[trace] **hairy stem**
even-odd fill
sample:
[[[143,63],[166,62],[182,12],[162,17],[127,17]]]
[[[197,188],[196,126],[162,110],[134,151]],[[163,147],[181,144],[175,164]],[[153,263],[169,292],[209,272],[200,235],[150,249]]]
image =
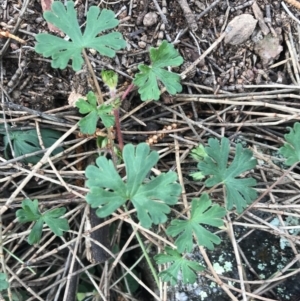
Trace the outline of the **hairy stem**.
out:
[[[147,252],[143,242],[138,232],[136,232],[136,237],[138,241],[144,255],[149,267],[157,285],[158,288],[159,286],[159,279],[157,273]]]
[[[104,102],[101,90],[97,79],[94,71],[92,67],[89,59],[86,53],[85,49],[83,49],[82,52],[89,71],[91,75],[97,92],[97,96],[98,102],[99,104],[103,104]],[[113,150],[114,148],[114,144],[112,130],[111,128],[107,128],[107,133],[109,144],[111,148],[112,152],[112,160],[115,166],[116,166],[116,162],[117,162],[115,154]]]
[[[115,109],[114,110],[115,123],[117,138],[118,138],[118,142],[120,150],[122,151],[124,146],[123,137],[121,131],[120,121],[119,116],[119,108]]]
[[[124,146],[123,138],[121,130],[119,115],[119,108],[118,108],[114,110],[115,121],[116,127],[116,131],[118,139],[119,145],[120,150],[122,151]],[[123,102],[126,97],[132,89],[135,86],[132,84],[131,83],[123,94],[121,98],[121,102]]]
[[[89,59],[86,53],[85,49],[83,49],[82,52],[86,63],[88,67],[88,69],[91,75],[98,95],[98,100],[99,104],[103,104],[104,102],[100,87],[94,71],[92,67]]]

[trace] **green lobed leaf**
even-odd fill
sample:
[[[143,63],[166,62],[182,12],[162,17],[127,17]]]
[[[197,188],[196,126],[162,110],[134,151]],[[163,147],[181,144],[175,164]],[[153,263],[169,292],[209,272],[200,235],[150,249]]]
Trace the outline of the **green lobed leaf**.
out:
[[[65,214],[66,210],[65,208],[58,208],[51,210],[44,213],[43,215],[43,219],[53,233],[58,236],[62,236],[64,231],[68,231],[69,229],[68,221],[64,218],[60,218],[61,216]]]
[[[205,176],[200,172],[196,172],[188,174],[193,178],[194,181],[198,181],[203,179]]]
[[[151,151],[149,145],[144,142],[135,147],[128,143],[123,150],[123,157],[125,165],[127,177],[127,181],[123,182],[121,178],[115,169],[112,161],[104,157],[99,157],[96,161],[97,166],[88,166],[86,170],[86,175],[87,179],[86,184],[90,191],[86,197],[87,202],[94,208],[99,207],[96,214],[100,217],[105,217],[111,214],[128,200],[131,200],[134,206],[137,210],[138,217],[143,227],[149,228],[152,223],[157,224],[167,221],[166,214],[171,211],[168,205],[176,203],[181,192],[181,186],[176,181],[178,176],[173,172],[163,173],[146,182],[145,180],[152,167],[157,163],[159,157],[157,152]]]
[[[205,148],[207,155],[202,161],[198,163],[198,168],[202,173],[204,175],[210,177],[205,181],[206,187],[212,187],[216,185],[221,184],[225,186],[225,201],[227,210],[231,210],[235,206],[238,213],[242,212],[246,206],[254,201],[257,195],[257,194],[253,187],[256,185],[256,180],[252,178],[237,178],[243,173],[250,170],[256,166],[256,160],[252,156],[252,151],[243,148],[241,144],[237,144],[235,151],[235,155],[232,163],[228,166],[229,153],[230,151],[229,140],[223,137],[220,145],[218,139],[210,138],[208,141],[209,146]]]
[[[187,220],[177,220],[179,219],[172,220],[171,224],[167,230],[167,234],[173,236],[173,237],[179,235],[175,242],[177,249],[180,253],[187,252],[192,252],[193,246],[193,235],[196,239],[198,244],[212,250],[214,249],[214,244],[219,244],[221,241],[219,237],[206,229],[200,224],[211,225],[209,226],[219,227],[223,225],[223,221],[222,219],[226,213],[225,209],[216,204],[212,205],[211,201],[206,193],[201,195],[201,198],[196,198],[192,200],[191,217]]]
[[[38,200],[36,199],[35,198],[32,202],[30,199],[26,199],[22,201],[22,208],[24,209],[19,209],[16,211],[16,215],[20,223],[21,222],[22,223],[36,221],[41,217],[41,215],[38,208]]]
[[[32,228],[30,233],[28,237],[28,243],[31,245],[39,243],[40,239],[41,239],[43,226],[44,223],[42,217],[40,219],[36,221],[36,222]]]
[[[86,114],[90,112],[95,110],[96,108],[97,107],[89,103],[83,99],[79,99],[76,103],[76,107],[79,108],[79,112],[82,114]]]
[[[83,134],[87,134],[91,135],[95,133],[97,126],[97,124],[99,117],[97,113],[97,111],[93,111],[81,119],[78,123],[80,130]]]
[[[7,289],[9,286],[9,282],[7,281],[7,277],[5,273],[0,273],[0,292]]]
[[[84,48],[91,48],[96,50],[102,55],[113,57],[117,54],[115,51],[125,47],[126,43],[120,32],[113,32],[98,37],[98,34],[106,30],[116,27],[119,23],[113,11],[105,9],[100,10],[97,6],[91,6],[88,11],[86,21],[86,27],[83,35],[78,23],[76,10],[74,8],[74,2],[68,0],[66,7],[60,1],[54,1],[51,7],[52,11],[46,11],[43,16],[48,22],[54,25],[70,37],[71,41],[67,41],[59,37],[43,33],[36,35],[37,43],[34,50],[46,57],[52,57],[52,67],[64,69],[70,60],[72,60],[72,66],[75,71],[79,71],[82,68],[83,60],[81,53]]]
[[[80,113],[84,114],[89,113],[88,115],[81,119],[78,123],[80,130],[83,134],[94,134],[96,130],[99,116],[105,127],[109,128],[114,125],[115,120],[113,114],[112,116],[113,106],[111,105],[102,104],[100,107],[97,107],[97,97],[91,90],[87,95],[87,100],[79,99],[76,103],[76,107],[79,108]]]
[[[165,249],[166,254],[157,254],[154,258],[158,264],[164,264],[169,263],[170,265],[166,270],[162,271],[159,275],[164,282],[170,282],[172,286],[177,284],[177,279],[180,278],[180,272],[181,274],[182,280],[184,284],[188,283],[192,284],[196,282],[196,271],[203,271],[205,268],[195,261],[192,261],[185,258],[177,251],[167,246]]]
[[[86,186],[90,188],[90,192],[86,195],[86,201],[90,204],[92,208],[96,208],[101,207],[96,212],[99,217],[105,217],[109,215],[126,202],[128,199],[126,195],[126,186],[115,169],[112,161],[103,156],[97,158],[96,163],[97,167],[93,165],[88,166],[85,171],[86,176],[88,180],[86,182]]]
[[[89,91],[87,95],[86,94],[87,100],[92,106],[94,110],[95,108],[96,110],[97,106],[98,103],[96,94],[92,91]]]
[[[113,115],[112,116],[113,107],[114,106],[110,105],[103,104],[98,108],[97,113],[106,128],[108,128],[114,125],[115,121],[115,119]]]
[[[195,148],[191,150],[190,154],[193,159],[197,161],[202,161],[205,156],[207,156],[207,155],[205,151],[205,147],[201,144],[199,145]]]
[[[43,217],[52,218],[59,218],[65,214],[66,212],[66,208],[62,207],[58,208],[57,208],[49,210],[43,213]]]
[[[131,294],[132,294],[136,292],[140,286],[136,279],[130,274],[128,272],[125,277],[127,285],[125,285],[126,289],[127,287],[128,284],[128,289],[125,291]],[[139,273],[134,269],[132,271],[137,278],[139,279],[141,278],[141,274]]]
[[[140,64],[137,68],[141,71],[136,74],[133,83],[139,88],[139,92],[143,101],[148,100],[158,100],[160,96],[160,92],[158,82],[159,80],[165,86],[167,91],[172,95],[182,91],[182,87],[180,83],[180,77],[178,74],[168,71],[162,68],[169,66],[173,66],[173,67],[181,65],[183,62],[183,58],[179,54],[172,44],[168,43],[167,41],[163,41],[160,46],[156,49],[154,48],[150,48],[150,54],[151,66]]]
[[[151,151],[149,145],[145,143],[139,143],[136,147],[131,144],[125,146],[123,152],[123,159],[125,164],[127,177],[127,188],[126,195],[130,196],[134,195],[140,187],[142,183],[153,166],[157,163],[159,159],[159,154],[155,151]]]
[[[152,72],[152,68],[146,65],[142,64],[138,65],[138,70],[139,68],[140,72],[135,74],[135,77],[133,83],[139,88],[138,91],[141,96],[141,100],[143,101],[150,100],[158,100],[160,96],[160,92],[155,74],[156,73]]]
[[[154,48],[150,48],[150,57],[151,61],[155,67],[159,67],[161,68],[169,66],[179,66],[183,63],[183,59],[179,54],[179,52],[175,49],[173,44],[169,43],[165,40],[164,40],[158,48],[158,49]]]
[[[95,94],[91,91],[87,93],[87,98],[86,100],[82,99],[79,99],[75,104],[78,109],[79,107],[79,112],[83,114],[85,114],[89,113],[89,114],[81,119],[78,123],[80,130],[83,134],[87,134],[91,135],[95,133],[97,127],[97,123],[99,118],[97,111],[97,98]]]
[[[290,166],[300,161],[300,123],[298,122],[294,124],[293,128],[289,127],[287,128],[291,131],[289,133],[284,135],[286,142],[279,150],[280,154],[282,154],[286,159],[286,160],[285,164],[289,166]]]
[[[41,150],[40,143],[37,134],[37,132],[34,128],[33,130],[19,131],[9,131],[10,139],[11,140],[15,155],[17,157],[32,153]],[[40,131],[44,146],[47,148],[52,146],[61,136],[60,132],[50,129],[41,129]],[[41,154],[25,158],[23,161],[26,163],[30,163],[35,164],[41,159],[43,155]],[[5,155],[7,159],[9,156],[8,152],[9,148],[9,141],[7,135],[4,135]],[[63,147],[57,147],[52,153],[53,156],[63,151]]]
[[[169,172],[167,173],[163,173],[158,176],[145,184],[140,186],[135,195],[131,199],[132,202],[137,210],[138,217],[144,227],[150,228],[152,222],[155,224],[165,223],[167,219],[166,213],[167,215],[170,211],[170,207],[167,205],[173,205],[177,203],[179,194],[181,193],[181,186],[176,182],[177,178],[177,174],[173,172]],[[159,201],[163,199],[163,202]]]
[[[38,209],[38,200],[32,200],[26,199],[22,201],[22,209],[17,210],[16,215],[20,223],[31,222],[36,222],[30,232],[28,239],[28,243],[32,245],[32,244],[39,243],[42,235],[42,231],[44,222],[48,225],[50,229],[55,235],[60,236],[63,234],[63,231],[69,231],[68,221],[64,218],[59,218],[66,212],[66,208],[58,208],[51,210],[47,211],[43,214],[40,213]]]

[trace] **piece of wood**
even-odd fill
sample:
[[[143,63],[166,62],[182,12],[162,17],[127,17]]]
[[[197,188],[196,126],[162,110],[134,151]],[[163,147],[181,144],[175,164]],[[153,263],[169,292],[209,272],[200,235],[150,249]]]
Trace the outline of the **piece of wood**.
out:
[[[101,263],[105,261],[110,258],[110,255],[101,247],[88,238],[86,238],[86,245],[87,259],[92,263]],[[109,225],[100,228],[90,233],[90,237],[98,242],[104,246],[108,249],[110,248],[109,231]],[[99,218],[96,213],[96,209],[93,209],[89,207],[89,211],[88,216],[86,223],[85,230],[88,231],[104,222],[104,218]]]

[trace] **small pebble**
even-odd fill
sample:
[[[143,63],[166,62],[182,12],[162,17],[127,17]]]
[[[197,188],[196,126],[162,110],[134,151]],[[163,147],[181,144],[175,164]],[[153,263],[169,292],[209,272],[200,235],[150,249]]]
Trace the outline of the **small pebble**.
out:
[[[163,39],[164,37],[164,32],[162,31],[161,30],[158,34],[158,39]]]
[[[147,44],[143,41],[139,41],[138,44],[139,47],[143,49],[146,48]]]
[[[43,17],[39,17],[35,19],[36,24],[37,23],[40,23],[44,21]]]
[[[144,17],[143,22],[144,26],[149,27],[155,25],[157,22],[158,18],[157,14],[153,12],[151,12],[147,13]]]
[[[94,49],[90,48],[89,50],[92,55],[95,56],[97,53],[98,52]]]
[[[142,41],[147,42],[147,38],[148,39],[146,35],[144,35],[139,39]]]

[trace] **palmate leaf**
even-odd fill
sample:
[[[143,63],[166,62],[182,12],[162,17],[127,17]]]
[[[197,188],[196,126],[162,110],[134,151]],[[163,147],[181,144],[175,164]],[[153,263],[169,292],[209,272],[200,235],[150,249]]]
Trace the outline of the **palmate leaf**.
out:
[[[106,128],[108,128],[114,125],[115,121],[115,119],[113,115],[112,116],[113,106],[111,105],[102,104],[97,110],[97,113],[103,123]]]
[[[31,245],[38,243],[39,243],[40,239],[41,239],[43,226],[44,223],[42,218],[39,218],[36,222],[32,228],[30,233],[28,237],[28,243]]]
[[[21,222],[22,223],[36,221],[40,218],[41,214],[39,211],[38,206],[38,202],[36,199],[32,201],[28,199],[24,199],[22,203],[22,209],[17,210],[16,215],[20,223]]]
[[[58,236],[62,236],[64,231],[68,231],[69,229],[68,221],[64,218],[59,218],[64,215],[66,211],[66,208],[62,207],[60,208],[56,208],[52,210],[46,211],[43,215],[43,220],[48,226],[54,234]]]
[[[167,218],[166,214],[170,212],[170,207],[167,205],[172,205],[176,203],[181,192],[181,186],[176,181],[178,176],[173,172],[163,173],[156,177],[144,182],[152,167],[156,164],[159,158],[158,153],[154,151],[150,151],[150,147],[146,143],[142,143],[135,147],[128,143],[123,150],[123,157],[125,165],[127,177],[127,182],[123,181],[115,169],[112,161],[104,157],[99,157],[96,161],[97,166],[88,166],[86,170],[86,175],[87,179],[86,184],[90,191],[86,197],[87,202],[94,208],[99,208],[96,213],[100,217],[105,217],[111,214],[128,200],[132,202],[137,211],[137,214],[142,226],[146,228],[150,227],[152,223],[157,224],[165,222]]]
[[[163,83],[167,91],[171,94],[175,94],[182,91],[182,87],[180,83],[180,77],[178,74],[168,71],[162,68],[169,66],[173,66],[173,67],[181,65],[183,62],[183,58],[179,54],[172,44],[168,43],[167,41],[163,41],[161,45],[157,49],[153,48],[150,48],[150,54],[151,66],[140,64],[137,68],[141,71],[136,74],[133,82],[139,88],[139,92],[143,101],[148,100],[158,100],[160,95],[160,91],[158,85],[158,80]]]
[[[9,283],[8,283],[6,274],[4,273],[0,273],[0,293],[2,290],[6,290],[9,286]]]
[[[185,258],[177,251],[167,246],[165,249],[166,254],[159,254],[154,257],[155,261],[159,264],[164,264],[169,263],[170,265],[166,270],[162,271],[159,275],[164,282],[169,282],[173,285],[176,285],[180,271],[182,275],[182,280],[184,284],[188,283],[192,284],[196,282],[196,271],[203,271],[205,268],[195,261],[192,261]]]
[[[115,57],[115,51],[125,47],[126,43],[120,32],[113,32],[97,37],[98,34],[106,30],[111,29],[117,26],[119,22],[115,17],[114,12],[106,9],[101,10],[96,6],[91,6],[88,10],[84,34],[82,34],[77,18],[76,12],[74,8],[74,2],[68,0],[66,7],[60,1],[54,1],[51,7],[52,11],[48,11],[44,12],[44,18],[50,23],[54,25],[63,32],[68,35],[71,41],[67,41],[59,37],[43,33],[36,35],[37,43],[35,47],[35,52],[42,54],[46,57],[52,57],[52,67],[64,69],[70,60],[72,60],[72,66],[75,71],[79,71],[82,67],[83,61],[81,53],[84,48],[91,48],[96,50],[102,55],[110,57]]]
[[[39,242],[42,235],[42,231],[44,223],[48,225],[50,229],[55,235],[60,236],[63,234],[63,231],[68,231],[69,227],[68,223],[66,219],[61,217],[66,211],[66,209],[62,207],[47,211],[42,214],[38,209],[38,200],[32,200],[26,199],[22,201],[22,209],[17,210],[16,214],[18,221],[22,223],[29,222],[36,222],[32,228],[28,238],[28,243],[32,245]]]
[[[284,135],[286,142],[279,150],[279,151],[286,159],[286,165],[290,166],[300,161],[300,122],[299,124],[298,122],[294,124],[293,128],[289,127],[288,128],[290,131],[290,133]]]
[[[257,194],[253,187],[256,185],[256,180],[252,178],[236,178],[246,171],[250,170],[256,166],[256,160],[252,156],[252,151],[243,148],[241,144],[237,144],[235,152],[235,156],[231,164],[228,167],[228,161],[230,149],[229,140],[223,137],[220,145],[218,140],[214,138],[209,139],[208,142],[209,146],[204,148],[207,154],[202,161],[198,163],[198,168],[202,174],[210,177],[205,181],[206,187],[212,187],[218,184],[224,184],[226,193],[225,200],[227,210],[231,210],[235,206],[238,213],[242,212],[246,205],[251,203],[256,198]]]
[[[206,247],[211,250],[213,250],[214,246],[213,244],[218,244],[221,242],[220,238],[216,235],[205,229],[201,224],[210,225],[210,226],[219,227],[223,225],[222,219],[226,213],[225,209],[216,204],[212,205],[211,201],[206,193],[202,194],[200,199],[196,198],[192,200],[191,217],[187,220],[172,220],[171,225],[168,227],[167,232],[168,235],[175,236],[179,235],[175,242],[177,249],[180,253],[187,252],[192,252],[193,246],[193,235],[195,236],[199,245]]]
[[[32,153],[41,150],[41,148],[36,129],[31,130],[19,131],[9,131],[10,139],[11,140],[15,155],[17,157]],[[50,129],[41,129],[40,131],[43,142],[46,148],[50,147],[61,137],[61,133],[57,131]],[[28,157],[23,160],[25,163],[29,163],[36,164],[42,158],[43,154]],[[8,135],[4,135],[4,152],[6,158],[10,157],[9,152],[10,147],[9,146],[9,140],[7,136]],[[57,147],[52,153],[53,156],[63,151],[63,147]]]
[[[80,127],[80,132],[84,134],[88,134],[91,135],[95,133],[97,126],[97,124],[99,117],[96,111],[93,111],[81,119],[78,123],[79,129]]]
[[[76,102],[76,107],[79,108],[79,112],[83,114],[89,114],[82,118],[78,123],[80,130],[83,134],[87,134],[91,135],[95,133],[97,127],[97,123],[100,118],[106,128],[108,128],[114,125],[115,119],[112,114],[113,106],[111,105],[102,104],[101,106],[97,107],[97,97],[91,90],[86,96],[88,100],[80,99]]]
[[[200,143],[197,147],[191,150],[190,155],[194,160],[198,161],[202,161],[205,156],[207,156],[206,152],[205,151],[205,147],[201,144]]]

